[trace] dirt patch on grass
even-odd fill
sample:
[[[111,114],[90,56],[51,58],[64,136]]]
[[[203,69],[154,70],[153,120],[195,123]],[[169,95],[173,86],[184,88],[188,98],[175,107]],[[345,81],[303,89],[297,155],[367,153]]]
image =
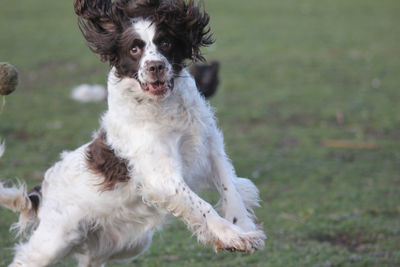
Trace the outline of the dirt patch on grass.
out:
[[[281,109],[285,108],[284,104],[274,103],[270,103],[268,106],[268,110],[267,115],[269,116],[265,119],[268,121],[276,124],[281,127],[297,126],[304,127],[308,127],[314,125],[319,124],[322,119],[314,114],[307,113],[303,112],[299,113],[293,113],[289,115],[283,115]]]
[[[376,242],[376,237],[369,235],[358,234],[356,235],[344,232],[339,232],[337,233],[333,233],[325,234],[323,233],[311,236],[311,238],[320,242],[327,242],[333,245],[337,246],[341,246],[346,248],[352,252],[362,252],[371,249]]]
[[[296,148],[300,143],[301,145],[301,141],[299,138],[288,136],[284,136],[280,138],[277,144],[277,148],[287,148],[292,149]]]
[[[366,211],[366,213],[375,217],[385,217],[394,218],[400,216],[400,204],[399,206],[382,209],[377,209],[371,208]]]
[[[364,130],[364,133],[367,137],[375,139],[379,139],[396,140],[400,140],[400,125],[393,125],[390,129],[388,128],[383,129],[375,128],[371,126],[366,126]]]
[[[314,125],[319,124],[321,120],[320,118],[312,114],[302,113],[296,113],[298,114],[293,114],[285,120],[283,122],[284,125],[289,126],[301,126],[308,127]]]
[[[20,141],[28,141],[33,139],[37,137],[38,136],[27,131],[20,129],[11,129],[9,128],[2,131],[2,132],[5,137],[9,136],[13,136],[16,139]]]

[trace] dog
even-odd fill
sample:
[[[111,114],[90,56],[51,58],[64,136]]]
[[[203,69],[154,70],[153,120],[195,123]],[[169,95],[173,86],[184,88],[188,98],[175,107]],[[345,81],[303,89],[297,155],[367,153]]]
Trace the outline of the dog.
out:
[[[28,241],[17,245],[11,267],[24,266],[35,267],[48,266],[67,256],[73,256],[81,267],[103,266],[111,260],[134,259],[149,248],[153,234],[171,213],[183,221],[200,242],[212,246],[216,251],[221,250],[250,252],[263,249],[266,236],[252,209],[259,206],[259,193],[256,187],[249,179],[237,177],[231,162],[225,152],[223,136],[216,124],[213,112],[205,98],[200,95],[193,78],[185,68],[185,61],[204,59],[199,49],[213,42],[208,24],[209,18],[202,5],[194,1],[174,0],[74,0],[74,9],[79,18],[79,26],[91,50],[112,66],[108,77],[108,109],[101,118],[100,127],[90,142],[73,151],[62,153],[61,160],[46,171],[42,184],[28,193],[25,185],[7,187],[0,183],[0,204],[21,213],[15,228],[21,232],[32,229]],[[215,208],[196,194],[197,190],[208,183],[221,194],[218,214]]]
[[[196,84],[200,92],[204,97],[209,98],[213,96],[216,92],[219,84],[219,74],[218,76],[220,65],[220,61],[214,61],[209,64],[195,64],[191,65],[188,69],[189,73],[194,77]]]

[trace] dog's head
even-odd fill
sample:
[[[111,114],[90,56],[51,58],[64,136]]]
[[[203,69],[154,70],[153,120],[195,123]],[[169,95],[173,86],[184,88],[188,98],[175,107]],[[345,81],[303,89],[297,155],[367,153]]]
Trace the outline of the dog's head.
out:
[[[118,78],[136,78],[144,92],[153,96],[163,95],[173,88],[174,79],[183,67],[185,60],[204,60],[199,48],[213,43],[208,25],[209,17],[201,4],[197,4],[192,0],[100,0],[74,0],[74,9],[79,18],[79,26],[91,50],[100,55],[103,61],[109,61],[110,65],[115,68]]]

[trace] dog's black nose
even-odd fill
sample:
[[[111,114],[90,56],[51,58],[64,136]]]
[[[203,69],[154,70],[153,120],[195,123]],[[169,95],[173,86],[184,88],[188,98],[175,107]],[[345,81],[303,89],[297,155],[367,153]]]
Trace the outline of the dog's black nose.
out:
[[[156,75],[161,74],[164,72],[166,64],[162,61],[151,61],[147,63],[147,70],[151,73]]]

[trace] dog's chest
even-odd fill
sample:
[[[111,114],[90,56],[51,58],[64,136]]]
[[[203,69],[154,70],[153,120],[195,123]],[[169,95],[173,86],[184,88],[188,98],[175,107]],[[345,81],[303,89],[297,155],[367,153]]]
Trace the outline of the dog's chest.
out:
[[[120,157],[128,160],[133,170],[137,171],[136,175],[143,176],[142,170],[156,167],[162,169],[160,162],[164,162],[162,158],[170,160],[172,164],[181,169],[183,178],[191,185],[196,180],[209,174],[209,141],[214,128],[212,113],[202,99],[185,97],[178,95],[172,97],[169,101],[155,108],[149,108],[145,114],[143,110],[137,111],[135,116],[132,115],[132,121],[126,121],[126,123],[118,123],[118,119],[116,116],[106,115],[104,119],[104,126],[114,149]]]
[[[183,177],[186,182],[195,192],[197,188],[201,187],[208,180],[204,178],[207,178],[210,174],[211,170],[209,154],[210,154],[209,147],[209,137],[207,133],[207,129],[203,128],[201,124],[193,124],[191,128],[186,131],[180,138],[179,145],[179,156],[182,169],[182,173]]]
[[[155,140],[151,143],[155,146],[161,146],[162,152],[169,151],[169,156],[172,160],[179,164],[182,171],[182,176],[189,185],[195,189],[198,185],[199,181],[201,183],[205,181],[205,177],[209,175],[210,171],[209,156],[210,153],[209,148],[209,128],[205,127],[206,124],[192,112],[193,111],[189,109],[184,111],[186,116],[171,118],[170,121],[164,120],[160,128],[160,124],[154,128],[153,133],[158,133],[153,136]],[[153,150],[158,151],[157,148],[151,148],[148,150]]]

